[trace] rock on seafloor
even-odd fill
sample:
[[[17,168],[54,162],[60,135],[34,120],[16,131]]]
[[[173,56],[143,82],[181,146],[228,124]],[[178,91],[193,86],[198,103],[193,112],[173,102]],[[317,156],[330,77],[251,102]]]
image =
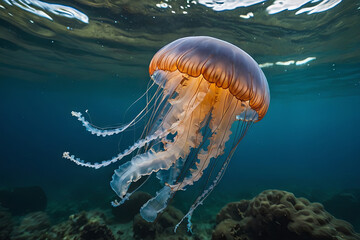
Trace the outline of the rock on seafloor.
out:
[[[7,209],[0,207],[0,240],[55,240],[59,239],[88,240],[122,240],[126,239],[145,240],[206,240],[211,238],[215,240],[353,240],[360,240],[360,235],[355,232],[349,223],[336,218],[326,211],[320,203],[312,203],[304,198],[296,198],[293,193],[276,190],[266,190],[250,200],[244,200],[229,203],[222,208],[215,218],[199,220],[194,216],[193,235],[187,232],[186,221],[181,224],[175,233],[174,228],[184,216],[180,210],[172,206],[167,207],[156,219],[152,224],[146,221],[138,214],[140,206],[151,196],[144,193],[139,192],[122,208],[91,209],[87,211],[76,211],[68,217],[59,221],[58,215],[52,215],[51,209],[44,211],[35,211],[22,216],[15,216]],[[343,203],[339,199],[344,199],[335,196],[337,205]]]
[[[232,202],[223,207],[217,216],[217,225],[212,235],[212,240],[312,240],[360,240],[360,235],[355,233],[352,227],[348,222],[337,219],[327,212],[320,203],[312,203],[304,198],[297,198],[291,193],[285,191],[273,190],[266,190],[251,200],[243,200],[239,202]]]
[[[31,212],[40,211],[44,211],[47,205],[47,199],[46,195],[44,191],[41,187],[35,186],[29,187],[18,187],[10,189],[0,190],[0,205],[5,208],[9,209],[12,215],[23,215]]]
[[[354,227],[357,231],[360,231],[360,189],[348,189],[340,192],[334,195],[330,198],[323,202],[325,208],[332,214],[336,217],[353,223]]]

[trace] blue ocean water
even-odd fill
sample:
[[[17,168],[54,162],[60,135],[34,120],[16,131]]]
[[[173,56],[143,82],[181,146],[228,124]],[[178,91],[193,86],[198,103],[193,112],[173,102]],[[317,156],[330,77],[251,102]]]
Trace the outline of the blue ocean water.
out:
[[[69,112],[73,110],[83,111],[88,110],[94,124],[101,126],[114,126],[129,121],[144,105],[139,103],[128,112],[127,109],[146,89],[148,79],[143,80],[143,86],[122,86],[122,82],[127,81],[131,83],[132,79],[110,79],[91,83],[73,80],[67,84],[55,79],[44,82],[27,82],[22,79],[2,79],[1,95],[2,97],[1,110],[3,114],[1,128],[3,139],[2,149],[3,155],[1,181],[3,185],[17,185],[25,183],[40,184],[46,179],[46,184],[75,183],[79,174],[83,176],[101,175],[101,169],[99,174],[93,170],[79,167],[61,158],[63,151],[71,150],[81,154],[82,158],[91,161],[96,161],[108,159],[136,140],[136,131],[125,132],[125,136],[116,136],[105,138],[90,135]],[[226,186],[226,181],[235,181],[244,186],[251,185],[275,186],[299,185],[330,188],[359,187],[359,127],[360,113],[356,110],[360,101],[360,97],[355,95],[328,97],[314,93],[295,96],[272,97],[270,109],[265,119],[254,125],[239,146],[222,184]],[[107,186],[107,182],[99,181],[99,185]],[[112,173],[114,167],[109,167]]]
[[[148,65],[153,55],[164,45],[180,37],[198,35],[207,35],[220,38],[233,43],[246,51],[261,65],[269,83],[271,98],[269,110],[263,120],[254,124],[239,145],[223,178],[211,195],[197,211],[195,218],[201,219],[201,214],[211,210],[213,215],[227,202],[250,198],[267,189],[279,189],[289,191],[313,201],[325,201],[340,192],[360,188],[360,33],[359,4],[348,1],[338,1],[336,5],[311,14],[297,14],[291,9],[275,12],[275,1],[265,1],[261,5],[247,0],[245,6],[235,6],[224,0],[229,9],[219,9],[215,2],[211,4],[198,1],[196,5],[169,1],[159,3],[154,1],[134,3],[120,2],[112,10],[105,4],[97,6],[94,2],[75,1],[71,4],[61,1],[55,3],[71,5],[73,17],[35,5],[31,5],[51,16],[52,20],[18,7],[15,1],[0,1],[0,140],[0,188],[6,189],[14,187],[39,186],[44,189],[49,202],[73,204],[88,201],[84,209],[108,207],[115,196],[109,185],[113,171],[118,168],[119,163],[97,170],[81,167],[61,157],[64,151],[69,151],[91,163],[109,159],[133,144],[139,137],[146,123],[141,120],[136,127],[119,136],[97,137],[88,133],[70,113],[80,110],[91,123],[103,127],[114,127],[130,121],[146,104],[145,99],[141,99],[129,108],[146,90],[149,82]],[[185,213],[193,202],[186,202],[187,196],[192,196],[199,191],[195,184],[173,201]],[[160,188],[153,178],[143,189],[153,194]],[[317,5],[304,1],[306,5],[296,11]],[[255,16],[247,19],[240,16],[250,12]],[[359,232],[360,226],[359,221],[352,223]],[[300,63],[309,57],[313,58],[307,62]],[[126,157],[120,163],[131,160]],[[179,29],[173,31],[169,25]]]

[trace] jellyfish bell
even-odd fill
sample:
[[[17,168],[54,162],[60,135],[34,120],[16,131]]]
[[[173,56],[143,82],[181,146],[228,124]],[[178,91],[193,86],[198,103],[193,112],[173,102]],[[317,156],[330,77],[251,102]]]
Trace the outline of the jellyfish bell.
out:
[[[244,51],[232,44],[212,37],[203,37],[188,37],[179,39],[165,46],[155,54],[149,66],[149,72],[155,82],[159,83],[159,78],[156,73],[160,70],[170,73],[176,72],[185,76],[187,75],[200,80],[204,79],[218,88],[227,89],[237,99],[244,102],[248,102],[252,110],[256,111],[259,117],[256,121],[260,121],[266,113],[269,106],[270,98],[268,83],[264,74],[255,61]]]
[[[99,136],[107,136],[122,132],[135,124],[146,115],[148,120],[142,137],[130,147],[111,159],[100,163],[93,163],[85,162],[67,152],[63,153],[64,157],[82,166],[97,168],[103,167],[118,161],[128,155],[137,151],[130,161],[124,163],[114,172],[110,185],[121,200],[112,202],[113,206],[117,206],[123,203],[132,194],[129,190],[130,184],[155,172],[163,186],[153,198],[143,205],[140,211],[141,217],[150,222],[154,221],[159,213],[165,209],[176,192],[184,190],[203,178],[205,182],[202,193],[196,198],[185,217],[189,220],[188,226],[191,231],[190,221],[193,211],[204,201],[221,179],[237,146],[248,130],[252,123],[260,121],[265,115],[268,109],[270,101],[269,87],[265,76],[259,66],[249,55],[239,48],[227,42],[211,37],[200,36],[182,38],[172,42],[161,49],[154,55],[149,66],[149,72],[152,80],[158,87],[144,109],[129,123],[118,128],[109,130],[98,129],[85,120],[81,113],[72,112],[73,116],[77,117],[90,132]]]

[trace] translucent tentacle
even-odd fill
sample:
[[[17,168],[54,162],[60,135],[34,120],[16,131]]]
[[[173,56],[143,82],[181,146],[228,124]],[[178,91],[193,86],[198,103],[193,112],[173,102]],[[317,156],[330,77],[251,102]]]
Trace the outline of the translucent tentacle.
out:
[[[223,177],[226,170],[235,151],[237,146],[243,138],[251,126],[253,122],[249,121],[250,122],[242,122],[241,129],[239,133],[238,134],[238,129],[237,131],[238,139],[235,140],[233,145],[220,170],[213,181],[211,185],[207,188],[203,192],[195,201],[186,215],[181,219],[179,223],[175,226],[174,231],[175,233],[179,226],[184,220],[186,217],[188,220],[188,225],[187,223],[188,231],[192,233],[192,229],[191,218],[194,211],[198,206],[203,204],[203,201],[207,198],[217,185],[220,181],[222,177]]]
[[[212,184],[197,198],[195,202],[191,207],[187,214],[183,217],[175,227],[174,230],[174,232],[176,232],[181,223],[182,223],[187,217],[188,221],[187,227],[189,232],[192,232],[192,229],[191,218],[194,211],[198,206],[203,204],[203,202],[206,198],[212,191],[218,183],[222,177],[226,169],[229,162],[229,158],[224,164],[220,171],[218,173]]]
[[[92,125],[86,120],[85,119],[80,112],[71,111],[72,116],[77,117],[78,121],[82,122],[82,125],[86,128],[87,132],[88,130],[91,134],[104,137],[107,136],[109,136],[120,133],[124,131],[130,127],[134,125],[137,119],[146,109],[145,107],[131,122],[120,127],[112,129],[104,129],[98,128]]]
[[[130,154],[137,149],[144,147],[147,144],[156,139],[164,137],[167,133],[162,132],[158,132],[154,134],[138,141],[130,147],[123,152],[119,154],[111,159],[100,163],[94,163],[86,162],[80,159],[81,158],[77,158],[73,155],[69,155],[71,154],[68,152],[64,152],[63,154],[63,158],[67,159],[74,162],[78,165],[97,169],[103,167],[107,166],[120,160],[126,156]]]
[[[156,96],[155,94],[147,103],[146,105],[138,114],[133,120],[126,124],[120,127],[111,129],[105,129],[96,127],[88,122],[82,115],[82,113],[73,111],[71,112],[72,116],[77,117],[78,121],[82,122],[82,124],[86,129],[88,131],[92,134],[105,137],[105,136],[109,136],[120,133],[124,131],[130,127],[134,125],[144,117],[148,112],[149,108],[149,104],[153,101]],[[145,93],[136,100],[128,109],[143,97],[146,96],[150,89],[154,84],[154,83],[150,85],[150,86]],[[142,114],[145,112],[144,116]]]

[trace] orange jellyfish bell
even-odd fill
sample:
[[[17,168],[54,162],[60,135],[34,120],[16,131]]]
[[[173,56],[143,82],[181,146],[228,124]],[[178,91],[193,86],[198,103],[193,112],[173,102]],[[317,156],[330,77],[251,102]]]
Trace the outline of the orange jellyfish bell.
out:
[[[198,78],[202,77],[210,83],[214,83],[218,88],[229,89],[231,94],[241,101],[249,101],[250,107],[258,113],[258,118],[255,122],[261,120],[265,115],[268,109],[270,101],[270,96],[268,84],[265,76],[256,62],[244,51],[232,44],[215,38],[204,36],[198,36],[196,37],[187,37],[176,40],[164,47],[155,54],[149,66],[149,74],[153,75],[155,71],[160,70],[172,72],[177,71],[181,74],[183,74]]]
[[[85,127],[90,132],[99,136],[107,136],[120,133],[136,124],[140,120],[147,117],[148,122],[140,139],[122,152],[109,160],[98,163],[91,163],[81,160],[68,152],[64,152],[63,156],[81,166],[91,167],[96,169],[110,165],[135,152],[131,160],[122,164],[114,173],[110,185],[121,200],[112,202],[113,206],[118,206],[128,199],[135,190],[129,186],[143,177],[149,176],[155,173],[163,187],[140,210],[140,214],[145,220],[152,222],[156,219],[157,215],[165,209],[176,192],[185,190],[198,181],[204,180],[202,190],[191,206],[189,211],[176,227],[182,222],[184,218],[188,218],[188,229],[191,230],[191,217],[194,210],[204,201],[221,179],[236,148],[245,135],[252,123],[259,121],[264,117],[269,107],[270,97],[268,84],[265,76],[259,66],[249,55],[239,48],[227,42],[210,37],[201,36],[181,38],[165,46],[154,55],[149,67],[149,72],[153,81],[159,86],[154,90],[154,82],[146,93],[153,93],[144,109],[129,123],[114,129],[105,129],[97,128],[84,119],[80,112],[71,112]]]

